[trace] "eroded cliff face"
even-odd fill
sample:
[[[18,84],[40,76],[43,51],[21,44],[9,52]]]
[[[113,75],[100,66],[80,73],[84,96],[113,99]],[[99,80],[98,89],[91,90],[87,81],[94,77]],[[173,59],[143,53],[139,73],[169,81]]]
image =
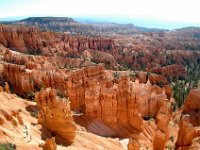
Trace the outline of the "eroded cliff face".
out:
[[[166,104],[163,103],[159,110],[155,120],[152,117],[151,119],[147,121],[143,121],[143,125],[141,127],[142,129],[139,134],[132,134],[129,141],[128,148],[130,150],[145,149],[149,149],[160,150],[164,149],[169,138],[169,127],[168,129],[170,119],[171,117],[170,109],[168,108]]]
[[[46,143],[42,145],[39,145],[45,150],[56,150],[57,148],[56,142],[55,141],[55,137],[53,137],[48,139],[44,142]]]
[[[150,70],[154,73],[160,74],[164,76],[168,79],[170,80],[174,79],[178,80],[176,79],[184,79],[186,76],[186,71],[184,67],[185,66],[179,65],[169,65],[165,67],[155,67]]]
[[[114,72],[105,70],[103,65],[92,66],[72,71],[66,71],[63,69],[56,69],[50,65],[51,71],[47,70],[48,66],[49,65],[43,66],[43,70],[39,65],[32,68],[26,69],[28,65],[22,65],[18,62],[17,64],[5,63],[4,66],[4,75],[15,91],[23,95],[27,95],[28,93],[36,91],[42,87],[40,86],[47,87],[56,88],[60,94],[69,97],[71,104],[71,109],[78,113],[83,113],[85,117],[93,120],[85,126],[89,131],[106,136],[114,136],[127,137],[133,133],[140,132],[143,130],[144,118],[148,118],[149,116],[156,118],[160,110],[163,105],[167,106],[170,102],[170,97],[167,90],[156,85],[152,85],[149,83],[139,83],[139,81],[132,82],[129,77],[123,77],[117,78],[114,76]],[[105,132],[94,131],[91,127],[93,123],[98,121],[100,121],[112,131],[110,135]],[[10,58],[8,62],[12,62]]]
[[[15,94],[6,93],[1,87],[0,98],[0,143],[11,143],[16,145],[16,149],[38,149],[36,150],[44,149],[53,150],[66,148],[62,145],[65,144],[66,140],[64,141],[60,139],[58,141],[61,140],[62,146],[57,143],[58,136],[54,137],[51,136],[52,131],[47,130],[45,126],[38,124],[38,118],[36,118],[38,110],[35,102],[31,102],[24,99],[20,98]],[[95,149],[100,150],[104,148],[116,149],[120,149],[125,150],[125,149],[122,145],[119,140],[115,139],[108,138],[95,135],[96,134],[88,133],[82,126],[77,126],[77,130],[75,138],[72,145],[67,147],[67,148],[71,150],[78,149],[93,149],[95,146]],[[53,111],[55,117],[57,113],[62,114],[67,113],[61,111],[63,109],[59,109],[60,111]],[[56,125],[60,124],[56,119],[53,125]],[[62,120],[61,124],[65,124]],[[56,109],[51,109],[54,110]],[[64,131],[67,129],[63,130]],[[56,135],[58,134],[53,134]]]
[[[80,63],[79,66],[86,66],[93,63],[105,63],[107,68],[118,68],[120,71],[120,68],[127,69],[127,67],[136,69],[142,68],[150,71],[153,67],[154,72],[159,72],[167,77],[172,77],[179,78],[181,72],[184,78],[185,72],[182,67],[190,62],[193,63],[199,63],[200,52],[196,51],[187,51],[184,49],[179,50],[175,49],[171,50],[167,50],[163,47],[161,49],[162,43],[156,45],[157,39],[153,39],[147,35],[144,35],[140,37],[134,36],[126,37],[128,36],[107,36],[110,38],[96,36],[92,37],[75,35],[70,35],[65,33],[43,32],[36,28],[31,27],[4,25],[0,25],[0,43],[6,47],[16,51],[26,53],[39,55],[52,56],[59,56],[61,59],[66,58],[69,62],[71,58],[74,63],[77,61]],[[85,53],[87,53],[91,56],[83,59]],[[172,66],[160,68],[159,65],[163,66],[174,65]],[[145,38],[145,42],[141,39],[141,37]],[[176,75],[170,73],[179,73]],[[162,39],[163,37],[159,37]],[[77,58],[77,60],[73,59]]]
[[[41,132],[37,125],[37,119],[31,116],[30,112],[32,112],[27,108],[34,108],[35,105],[34,102],[30,102],[20,98],[15,94],[10,94],[9,89],[5,88],[6,86],[4,87],[5,91],[4,89],[3,91],[1,87],[0,96],[0,143],[7,143],[9,142],[15,144],[17,149],[40,149],[38,146],[39,142],[41,138]],[[34,126],[31,124],[35,124]]]
[[[157,65],[148,64],[147,72],[137,72],[136,76],[130,78],[119,71],[106,70],[103,64],[95,65],[92,61],[107,63],[105,64],[113,67],[117,64],[115,55],[111,55],[114,50],[109,53],[95,50],[108,50],[112,45],[112,41],[92,38],[76,37],[48,32],[41,32],[36,29],[24,29],[22,27],[11,30],[6,26],[2,26],[0,33],[0,42],[6,46],[11,48],[15,48],[24,53],[35,53],[35,50],[40,50],[43,55],[37,56],[24,54],[7,49],[4,49],[1,59],[2,63],[0,66],[1,77],[8,82],[13,91],[22,96],[29,97],[33,97],[35,92],[41,91],[35,95],[38,107],[40,109],[39,116],[39,122],[53,133],[65,139],[66,143],[70,144],[74,142],[76,126],[75,122],[80,125],[85,127],[87,131],[97,135],[112,137],[128,138],[131,137],[129,143],[128,148],[133,150],[142,148],[160,150],[165,148],[170,136],[170,122],[174,116],[171,110],[172,96],[172,90],[166,78],[184,78],[186,74],[180,57],[180,65],[171,65],[163,67],[153,67]],[[183,110],[183,114],[190,114],[191,118],[189,123],[184,123],[184,118],[180,123],[176,147],[179,148],[198,146],[199,134],[197,127],[199,124],[199,107],[198,103],[199,97],[199,91],[198,89],[191,92],[186,100]],[[149,53],[144,55],[140,54],[137,60],[131,55],[124,54],[124,58],[119,60],[125,59],[129,62],[134,64],[139,62],[144,63],[154,60]],[[65,54],[75,56],[79,50],[82,58],[65,58]],[[70,102],[58,98],[56,92],[51,89],[56,89],[59,96],[68,98]],[[55,147],[53,140],[47,140],[46,146],[51,146]],[[10,94],[8,83],[3,90]],[[71,111],[81,116],[72,116]],[[160,62],[162,57],[158,57],[156,63]],[[17,120],[14,116],[11,120]],[[166,63],[164,58],[162,64]],[[116,141],[115,147],[119,144]],[[188,57],[192,55],[187,53]],[[161,75],[153,74],[157,73]]]
[[[200,130],[198,122],[198,111],[199,107],[198,103],[199,99],[198,97],[199,93],[199,88],[192,90],[186,99],[186,100],[183,107],[183,111],[177,112],[172,115],[170,112],[165,109],[167,108],[162,108],[162,113],[158,114],[154,123],[153,121],[150,122],[146,122],[146,128],[139,134],[133,134],[130,138],[128,146],[128,149],[131,150],[148,149],[146,148],[155,149],[166,149],[189,150],[195,150],[200,149]],[[180,123],[176,124],[177,120]],[[176,113],[179,114],[177,118]],[[170,123],[166,123],[169,121],[170,119]],[[168,142],[171,141],[171,144]],[[171,133],[174,132],[173,134]]]
[[[185,150],[185,149],[189,150],[193,150],[200,149],[200,139],[199,114],[199,110],[200,106],[199,103],[200,99],[199,94],[200,88],[196,88],[196,89],[191,90],[185,101],[182,111],[182,114],[180,119],[179,126],[178,135],[176,143],[176,149],[181,150]]]
[[[9,84],[15,92],[23,96],[32,95],[39,90],[41,91],[36,97],[37,103],[40,110],[39,121],[42,125],[50,130],[57,135],[64,138],[67,143],[73,143],[76,128],[71,115],[71,110],[76,114],[83,114],[80,116],[73,116],[76,123],[86,128],[88,132],[103,136],[128,138],[131,137],[129,143],[129,149],[146,148],[160,150],[165,148],[170,136],[169,122],[172,118],[171,103],[172,91],[167,80],[164,76],[166,74],[157,75],[152,73],[138,72],[132,81],[129,76],[111,70],[106,70],[102,64],[93,66],[84,67],[80,69],[68,70],[65,64],[73,64],[73,62],[66,59],[58,59],[61,57],[43,56],[35,56],[18,53],[6,49],[3,56],[2,73],[4,78]],[[193,90],[189,95],[184,105],[183,112],[191,115],[191,122],[194,126],[198,126],[198,113],[196,113],[198,109],[198,91]],[[185,131],[185,127],[180,126],[180,128],[177,139],[178,147],[183,147],[187,145],[179,142],[184,137],[191,133]],[[54,90],[41,90],[49,87],[55,88],[60,96],[68,97],[70,102],[70,108],[64,100],[57,100]],[[198,145],[198,136],[192,137],[190,141],[191,145]],[[174,70],[179,71],[179,74],[183,75],[183,69],[177,70],[173,68],[166,71],[174,74]],[[82,61],[76,61],[79,68]],[[86,51],[86,57],[91,56]],[[67,114],[70,119],[65,119]],[[53,120],[51,114],[53,114],[54,119]],[[69,125],[71,128],[66,127]]]
[[[193,150],[198,149],[200,148],[199,140],[200,138],[200,128],[198,127],[193,127],[193,126],[190,121],[190,116],[188,115],[184,115],[184,117],[183,115],[179,124],[180,129],[179,127],[178,135],[176,143],[176,147],[178,150],[182,150],[186,149],[190,150],[195,149]]]
[[[192,90],[187,97],[184,104],[183,111],[184,114],[189,114],[190,116],[190,122],[191,122],[193,126],[200,126],[200,87],[196,89],[194,89]]]
[[[37,105],[39,109],[38,119],[38,123],[42,124],[44,126],[49,129],[52,133],[61,137],[65,140],[67,144],[72,144],[74,140],[75,136],[76,126],[73,120],[70,107],[70,103],[69,100],[65,99],[60,99],[56,97],[57,95],[56,91],[53,89],[49,89],[45,90],[42,90],[38,93],[36,93],[35,98]]]
[[[80,36],[74,36],[63,34],[56,33],[52,32],[41,32],[39,29],[30,27],[31,28],[27,28],[22,26],[17,26],[1,25],[0,28],[0,43],[4,45],[5,47],[25,53],[51,55],[57,54],[62,55],[67,53],[65,52],[70,50],[77,51],[82,51],[87,49],[102,50],[109,50],[114,49],[114,43],[112,39],[108,39],[100,37],[92,38]]]

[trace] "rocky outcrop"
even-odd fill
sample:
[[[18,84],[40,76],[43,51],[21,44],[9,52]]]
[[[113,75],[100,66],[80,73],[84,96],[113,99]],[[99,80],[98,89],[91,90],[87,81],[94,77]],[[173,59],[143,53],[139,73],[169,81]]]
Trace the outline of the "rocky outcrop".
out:
[[[81,59],[82,54],[85,50],[91,53],[91,61],[99,63],[99,62],[107,64],[107,68],[115,66],[117,69],[122,68],[126,69],[130,68],[134,69],[151,70],[156,73],[156,72],[160,73],[164,75],[168,78],[174,78],[185,77],[185,72],[181,66],[186,65],[192,63],[200,63],[200,53],[196,51],[186,51],[185,49],[179,50],[165,50],[165,47],[161,48],[163,43],[157,43],[157,37],[153,39],[146,34],[138,37],[138,36],[129,37],[123,36],[117,36],[108,38],[99,36],[90,37],[88,36],[72,35],[65,33],[56,33],[48,31],[43,32],[36,28],[31,27],[4,25],[0,25],[0,44],[2,44],[6,47],[19,52],[49,56],[57,56],[66,58],[66,57],[75,59],[76,58]],[[155,35],[160,37],[162,42],[163,37],[154,33]],[[168,67],[156,67],[160,65],[163,66],[170,66]],[[179,73],[175,77],[172,73]],[[145,42],[143,41],[145,38]]]
[[[4,45],[5,47],[25,53],[38,54],[49,55],[60,54],[58,55],[68,54],[65,52],[69,50],[78,51],[82,51],[87,49],[102,50],[109,50],[114,49],[114,43],[112,39],[109,39],[100,37],[92,38],[81,36],[71,36],[69,35],[50,32],[41,32],[39,29],[30,27],[31,28],[27,28],[22,26],[0,25],[0,43]]]
[[[5,81],[4,90],[6,93],[10,93],[9,84],[6,82]]]
[[[200,128],[193,127],[191,123],[190,122],[190,116],[188,115],[184,115],[184,117],[183,115],[179,124],[180,129],[179,129],[178,133],[178,137],[176,143],[176,148],[179,150],[190,149],[194,149],[195,146],[198,150],[200,148],[198,144],[197,146],[196,143],[198,141],[196,141],[200,136]],[[197,139],[195,139],[196,137]]]
[[[83,113],[90,118],[97,119],[101,120],[108,126],[114,129],[116,133],[114,134],[121,134],[121,133],[117,133],[120,126],[128,125],[130,128],[134,128],[140,130],[141,121],[143,120],[141,117],[145,117],[151,116],[156,117],[160,108],[165,101],[170,101],[167,99],[169,96],[165,89],[155,85],[140,83],[139,84],[137,79],[134,83],[130,81],[129,77],[122,77],[118,79],[109,74],[109,72],[104,69],[103,65],[93,66],[87,67],[79,70],[73,71],[67,73],[61,70],[56,71],[52,71],[32,70],[27,72],[24,66],[5,64],[5,77],[16,91],[16,92],[27,95],[27,93],[33,92],[43,87],[50,87],[55,88],[63,95],[69,97],[71,104],[71,109],[74,111]],[[130,133],[128,132],[121,135],[126,136]],[[139,118],[138,115],[142,115]]]
[[[165,67],[156,67],[152,68],[151,72],[163,75],[164,76],[168,79],[172,80],[173,79],[185,79],[186,75],[186,71],[184,67],[185,66],[179,65],[169,65]]]
[[[168,127],[170,118],[170,110],[171,109],[167,108],[167,105],[163,103],[163,104],[159,110],[155,120],[154,120],[153,116],[151,119],[150,117],[148,121],[143,121],[143,124],[142,124],[140,133],[134,134],[131,137],[129,141],[128,148],[129,150],[142,149],[140,148],[147,149],[151,149],[153,148],[155,150],[164,150],[164,149],[169,138],[169,131]]]
[[[57,148],[56,142],[55,141],[55,137],[51,137],[53,138],[50,138],[46,140],[44,145],[41,145],[41,147],[45,150],[56,150]]]
[[[28,93],[26,92],[34,91],[34,87],[32,83],[31,84],[30,73],[26,73],[25,68],[26,67],[12,64],[4,64],[4,71],[3,73],[5,78],[16,92],[21,95],[26,94]]]
[[[166,78],[162,75],[157,74],[148,72],[140,71],[138,71],[137,73],[136,71],[135,78],[139,80],[140,83],[145,83],[149,82],[153,85],[157,85],[161,87],[163,87],[167,85],[169,85],[169,83]]]
[[[20,149],[43,149],[38,146],[44,146],[45,140],[46,140],[45,148],[53,148],[57,147],[57,149],[67,149],[71,150],[78,149],[94,149],[101,150],[107,148],[114,150],[116,149],[125,150],[125,148],[118,139],[115,139],[103,137],[87,132],[84,128],[78,125],[77,127],[76,136],[74,141],[72,145],[66,147],[61,139],[57,140],[57,136],[54,138],[59,142],[57,146],[55,144],[54,139],[48,130],[43,126],[38,124],[38,118],[36,118],[37,112],[38,110],[35,102],[31,102],[26,100],[19,97],[15,94],[9,94],[5,92],[0,92],[0,143],[11,143],[15,145],[17,150]],[[23,123],[20,123],[21,121],[22,119]]]
[[[46,57],[47,62],[42,61],[42,57],[24,56],[18,58],[15,54],[6,54],[5,60],[8,62],[4,64],[4,76],[14,90],[22,95],[27,95],[32,92],[48,87],[55,88],[61,96],[69,97],[71,109],[66,105],[64,100],[59,100],[55,98],[55,94],[52,90],[42,91],[38,94],[36,94],[37,103],[40,110],[39,117],[39,122],[45,127],[51,130],[52,133],[64,138],[69,143],[73,142],[75,127],[73,123],[73,120],[70,114],[72,109],[76,113],[82,113],[81,119],[89,120],[85,126],[88,131],[101,135],[108,136],[128,137],[135,134],[140,135],[136,142],[142,144],[144,139],[148,142],[143,146],[158,149],[164,149],[168,136],[168,125],[170,114],[170,88],[167,84],[166,80],[163,79],[164,87],[157,85],[157,78],[152,77],[151,81],[144,83],[139,83],[137,78],[133,83],[128,76],[115,76],[112,71],[105,70],[102,64],[95,66],[91,66],[70,71],[65,69],[54,67],[53,63]],[[98,128],[95,126],[101,126],[101,131],[99,130],[94,132],[94,128]],[[155,120],[151,123],[149,123],[151,119]],[[67,128],[69,124],[71,128]],[[145,80],[147,76],[145,73]],[[160,118],[166,118],[163,120]]]
[[[138,72],[137,72],[135,76],[136,76],[140,83],[147,83],[148,78],[147,73],[147,72],[140,71]]]
[[[196,88],[196,89],[191,90],[184,103],[183,110],[183,115],[180,120],[179,127],[178,135],[176,143],[176,147],[178,150],[191,149],[199,149],[200,147],[199,143],[200,135],[200,127],[199,129],[200,121],[199,115],[200,109],[199,101],[200,99],[200,88]]]
[[[26,69],[27,68],[23,65],[19,65],[7,63],[4,63],[4,71],[3,73],[5,80],[9,82],[9,83],[15,91],[17,93],[22,96],[26,96],[25,97],[31,93],[39,90],[43,87],[54,87],[59,90],[59,92],[63,94],[64,95],[66,90],[65,88],[65,84],[60,84],[65,82],[65,77],[66,75],[64,71],[58,69],[52,70],[48,70],[32,69],[34,70]]]
[[[165,135],[166,133],[166,139],[163,140],[165,144],[167,137],[167,125],[169,121],[170,108],[168,108],[170,102],[167,98],[167,95],[165,94],[165,90],[155,85],[139,83],[137,79],[134,83],[130,81],[129,77],[122,77],[118,79],[111,79],[106,76],[108,72],[104,70],[102,66],[98,66],[96,67],[89,67],[82,70],[76,71],[72,73],[67,87],[73,110],[84,113],[87,117],[93,120],[98,120],[102,122],[107,126],[114,130],[114,135],[119,136],[126,137],[136,132],[143,132],[145,124],[144,118],[158,118],[156,122],[158,126],[157,130],[161,132]],[[161,121],[159,118],[165,117],[165,114],[161,114],[166,112],[166,117],[165,122]],[[92,125],[92,120],[90,124],[85,127],[90,129]],[[127,131],[128,127],[131,130]],[[113,133],[109,136],[113,136]],[[160,110],[165,109],[162,111]]]
[[[73,120],[70,107],[70,103],[69,100],[64,99],[60,99],[56,97],[56,91],[52,89],[48,89],[46,90],[42,90],[38,93],[36,93],[35,97],[39,111],[40,109],[38,116],[38,122],[47,128],[53,133],[56,135],[61,137],[64,138],[67,144],[72,144],[74,140],[75,136],[76,126]]]
[[[148,78],[151,84],[153,85],[157,85],[161,87],[164,87],[165,85],[169,85],[169,83],[166,78],[162,75],[152,74],[154,73],[149,73],[149,74]]]
[[[20,111],[16,110],[8,111],[10,110],[4,110],[0,109],[0,115],[1,113],[0,121],[0,125],[2,125],[6,122],[9,121],[7,122],[11,122],[12,127],[13,126],[12,128],[14,128],[20,125],[24,125],[23,119],[22,118],[20,114]]]
[[[185,114],[189,114],[190,116],[190,121],[193,125],[194,126],[199,126],[200,124],[200,87],[196,89],[194,89],[192,90],[187,97],[184,104],[183,109],[183,113]]]
[[[20,53],[7,49],[4,55],[3,60],[9,63],[20,65],[24,65],[26,69],[33,70],[31,69],[47,70],[52,69],[50,70],[57,69],[67,69],[78,68],[83,64],[84,60],[85,59],[77,58],[65,58],[58,56],[42,56],[28,55],[21,53]]]
[[[15,95],[2,91],[0,93],[0,142],[3,143],[14,142],[17,146],[21,144],[18,143],[25,143],[26,139],[22,137],[23,135],[23,127],[27,124],[27,120],[30,120],[31,116],[29,116],[29,112],[26,111],[26,106],[32,102],[27,102],[19,98]],[[17,140],[20,136],[20,142],[19,140],[17,144]],[[27,116],[29,117],[26,118],[24,117]]]
[[[45,139],[55,135],[55,138],[47,139],[46,143],[43,145],[45,149],[56,149],[56,145],[55,140],[62,139],[68,144],[73,143],[77,132],[79,138],[76,144],[81,146],[88,142],[87,140],[83,141],[85,136],[94,137],[94,134],[111,137],[130,138],[128,146],[129,150],[146,149],[162,150],[174,144],[177,136],[176,149],[199,149],[199,124],[200,126],[199,88],[192,90],[186,100],[183,108],[183,114],[186,114],[181,119],[179,126],[172,122],[182,113],[181,110],[178,115],[174,115],[171,110],[172,96],[172,90],[167,79],[184,79],[186,76],[184,65],[189,63],[191,59],[195,59],[191,62],[199,63],[199,52],[193,52],[177,50],[170,51],[155,47],[155,45],[151,47],[152,41],[148,38],[149,44],[140,42],[139,36],[133,41],[127,39],[128,44],[123,47],[116,47],[114,41],[108,38],[98,37],[73,36],[66,34],[47,32],[42,32],[35,28],[16,27],[0,25],[0,42],[5,46],[13,49],[4,48],[0,45],[1,60],[0,71],[0,78],[8,82],[4,85],[4,92],[0,93],[1,101],[0,106],[0,135],[4,138],[12,139],[9,129],[15,132],[15,128],[25,125],[26,130],[29,125],[24,123],[21,115],[30,117],[26,120],[34,120],[27,113],[24,109],[33,109],[32,106],[27,106],[30,102],[18,102],[8,107],[8,101],[15,102],[16,96],[11,95],[9,89],[9,83],[11,91],[30,99],[35,96],[39,110],[38,121],[43,127],[48,129],[52,135],[44,136]],[[110,69],[123,70],[129,68],[134,69],[134,71],[118,71],[106,70],[105,68]],[[30,125],[34,133],[36,130],[35,123]],[[15,109],[15,104],[17,108],[23,108],[23,112]],[[135,71],[135,69],[140,69],[148,72]],[[97,65],[93,62],[100,63],[105,63],[105,66],[101,64]],[[172,137],[171,132],[178,131]],[[41,131],[38,131],[34,135],[38,136]],[[76,132],[77,127],[82,128]],[[35,116],[35,111],[30,114]],[[29,55],[31,54],[43,54],[41,55]],[[102,139],[100,138],[95,135],[96,139]],[[105,143],[108,138],[104,138]],[[0,92],[3,90],[0,86]],[[117,146],[118,142],[113,145]],[[85,126],[86,130],[81,126]],[[159,67],[159,64],[164,67]]]
[[[92,60],[90,61],[98,63],[102,63],[107,64],[105,65],[109,68],[110,67],[114,67],[116,64],[115,59],[112,55],[107,52],[98,51],[90,49],[88,50],[83,51],[82,56],[83,58],[87,60]]]

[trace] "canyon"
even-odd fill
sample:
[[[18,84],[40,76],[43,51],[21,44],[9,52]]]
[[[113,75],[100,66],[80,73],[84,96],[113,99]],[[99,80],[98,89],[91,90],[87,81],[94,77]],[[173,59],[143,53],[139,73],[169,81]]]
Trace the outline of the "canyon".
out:
[[[172,86],[178,81],[187,80],[189,75],[186,66],[192,64],[200,64],[200,51],[188,50],[183,43],[187,44],[191,42],[193,38],[190,36],[176,40],[180,36],[183,31],[165,32],[137,32],[137,34],[129,35],[119,34],[115,36],[108,34],[102,36],[96,35],[90,36],[67,33],[61,33],[50,31],[43,31],[35,27],[27,27],[20,25],[0,25],[0,86],[0,143],[10,142],[15,144],[18,149],[44,149],[51,150],[67,148],[68,149],[127,149],[131,150],[150,149],[156,150],[173,149],[183,150],[188,149],[196,150],[200,148],[200,121],[199,88],[191,89],[182,105],[179,109],[174,109],[176,101],[173,96],[175,91]],[[199,39],[195,39],[192,47],[198,45]],[[67,24],[73,25],[77,23],[69,21]],[[169,49],[169,42],[175,49]]]

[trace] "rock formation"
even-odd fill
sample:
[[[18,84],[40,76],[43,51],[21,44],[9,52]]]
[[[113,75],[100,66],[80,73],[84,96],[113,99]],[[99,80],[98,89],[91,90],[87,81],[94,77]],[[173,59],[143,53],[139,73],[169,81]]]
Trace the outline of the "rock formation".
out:
[[[184,66],[180,65],[169,65],[165,67],[156,67],[152,68],[152,72],[155,73],[160,74],[164,76],[168,79],[179,79],[179,78],[181,79],[186,77],[186,72]]]
[[[199,138],[200,136],[200,128],[197,128],[193,127],[191,123],[190,122],[190,116],[188,115],[184,115],[184,117],[183,115],[179,124],[180,130],[179,128],[178,137],[176,143],[176,148],[180,150],[188,149],[192,149],[196,144],[195,143],[195,138]],[[198,146],[195,148],[199,149],[200,147]]]
[[[161,106],[163,102],[165,102],[170,97],[167,90],[156,85],[140,83],[136,80],[135,82],[131,82],[128,77],[122,77],[118,79],[112,76],[108,75],[109,73],[104,69],[103,65],[93,66],[88,67],[74,71],[67,72],[67,73],[61,70],[54,70],[50,71],[44,70],[39,70],[33,69],[27,72],[24,66],[9,64],[4,64],[5,72],[4,70],[5,77],[16,92],[21,94],[25,94],[36,91],[36,90],[41,88],[41,82],[44,87],[50,87],[55,88],[63,95],[68,96],[71,102],[71,109],[78,112],[82,112],[89,117],[101,120],[107,125],[112,128],[116,131],[121,125],[123,126],[128,124],[131,127],[138,129],[140,128],[140,122],[141,118],[138,118],[139,113],[143,117],[151,116],[156,117]],[[122,133],[123,136],[127,135],[127,133]],[[134,118],[131,116],[135,116]],[[138,122],[139,124],[135,123]]]
[[[44,128],[49,130],[55,138],[47,139],[44,149],[56,149],[55,139],[64,139],[67,144],[71,144],[76,140],[75,135],[78,131],[78,140],[79,145],[89,142],[82,142],[85,135],[99,140],[98,135],[109,137],[130,138],[128,146],[129,150],[145,149],[164,150],[171,135],[170,130],[174,115],[171,109],[173,100],[172,95],[172,90],[167,79],[183,79],[187,76],[184,66],[191,58],[193,63],[199,63],[199,52],[194,52],[182,50],[165,50],[165,43],[158,43],[163,35],[159,35],[151,33],[142,36],[147,43],[142,43],[142,38],[136,35],[123,41],[119,40],[117,35],[115,39],[102,37],[98,37],[74,36],[63,33],[43,32],[36,28],[27,28],[20,26],[16,27],[4,25],[0,25],[0,43],[6,47],[0,46],[1,61],[0,70],[0,82],[7,81],[4,87],[4,96],[5,97],[10,95],[8,83],[12,91],[26,98],[35,97],[39,110],[38,121]],[[199,88],[192,91],[186,99],[183,109],[183,114],[190,114],[190,120],[186,115],[181,120],[179,125],[174,125],[173,129],[176,128],[177,134],[176,148],[182,149],[189,148],[198,147],[200,118],[199,95],[200,91]],[[25,124],[18,110],[9,111],[0,109],[0,126],[4,126],[5,122],[11,124],[11,128]],[[1,135],[7,134],[7,132],[0,130]],[[79,131],[75,130],[80,126],[84,126]],[[65,97],[70,99],[58,98],[57,94],[61,97]],[[155,40],[154,34],[157,36],[158,40]],[[106,143],[107,138],[104,138],[104,143]],[[112,145],[117,146],[118,142]],[[23,108],[28,106],[23,104]],[[82,130],[85,132],[83,137]],[[0,86],[0,92],[3,90]],[[134,71],[127,70],[130,68]],[[6,102],[2,103],[7,106]],[[138,69],[144,71],[136,71]],[[103,63],[106,65],[96,63]]]
[[[16,145],[16,149],[42,149],[38,147],[43,145],[45,149],[51,149],[55,150],[55,148],[60,149],[66,148],[62,145],[62,147],[59,143],[56,147],[54,138],[50,138],[53,136],[48,132],[50,131],[43,128],[38,124],[38,120],[35,115],[37,114],[37,108],[35,102],[31,102],[21,98],[14,94],[10,94],[2,91],[0,94],[0,143],[11,143]],[[67,147],[68,150],[81,149],[92,149],[94,148],[98,150],[105,148],[125,150],[125,149],[122,145],[119,140],[115,139],[108,138],[95,135],[96,134],[89,133],[80,126],[78,126],[78,132],[76,132],[76,137],[73,144]],[[27,135],[27,130],[25,130],[25,126],[29,126],[27,127],[31,130],[28,130],[28,138]],[[45,144],[40,144],[44,142]],[[64,144],[63,140],[62,144]],[[46,139],[46,143],[45,142]]]
[[[49,87],[57,89],[60,95],[69,97],[71,108],[75,113],[83,113],[82,118],[87,118],[84,120],[91,120],[85,126],[88,131],[105,136],[112,136],[127,137],[133,134],[140,134],[146,137],[147,140],[150,135],[151,139],[146,146],[147,147],[163,148],[165,146],[167,137],[167,128],[169,113],[171,93],[171,88],[167,85],[167,81],[162,76],[163,86],[159,86],[158,82],[161,77],[158,76],[149,78],[151,82],[141,83],[136,79],[133,83],[128,76],[119,77],[113,76],[113,72],[105,70],[104,65],[91,66],[71,71],[66,70],[61,68],[62,64],[65,60],[60,61],[54,60],[51,61],[50,57],[21,55],[8,51],[6,51],[4,59],[7,63],[4,63],[4,71],[3,73],[5,78],[16,92],[21,95],[28,95],[45,87]],[[56,114],[57,109],[60,112],[60,107],[52,106],[52,103],[57,103],[58,100],[51,100],[49,95],[51,90],[44,92],[43,90],[38,94],[36,94],[36,98],[38,106],[40,109],[39,118],[39,122],[56,134],[64,138],[68,143],[72,143],[74,134],[70,138],[66,134],[70,132],[74,132],[75,128],[72,118],[70,123],[68,125],[72,126],[71,131],[66,130],[63,126],[55,126],[57,120],[62,122],[62,124],[66,124],[66,122],[62,120],[64,114]],[[93,125],[98,122],[101,122],[106,128],[99,131],[94,131]],[[155,122],[154,125],[149,125],[144,119],[154,118]],[[51,120],[51,114],[55,110],[54,116],[58,118]],[[146,134],[149,130],[152,131],[153,135]],[[165,121],[159,120],[163,117],[166,117]],[[61,102],[57,105],[61,106],[63,102]],[[160,111],[165,108],[166,112]],[[65,109],[64,104],[61,109]],[[145,81],[147,76],[145,73]]]
[[[199,126],[200,124],[200,87],[196,89],[194,89],[192,90],[187,97],[184,104],[183,111],[184,114],[189,114],[190,116],[190,122],[191,122],[193,126]]]
[[[199,102],[200,98],[199,96],[200,88],[196,88],[196,89],[191,90],[185,101],[183,108],[183,114],[185,115],[182,115],[180,120],[179,127],[178,135],[176,143],[176,149],[180,150],[189,149],[195,150],[200,148],[199,142],[200,138],[200,130],[199,126],[200,124],[199,119],[200,121],[199,115],[199,111],[200,107]]]
[[[6,93],[10,93],[9,86],[7,82],[5,82],[4,90]]]
[[[55,137],[51,137],[53,138],[50,138],[46,140],[44,145],[41,145],[41,147],[45,150],[56,150],[57,148],[55,140]]]
[[[72,144],[74,140],[75,136],[76,126],[73,120],[70,107],[70,103],[68,100],[64,99],[60,99],[56,97],[56,91],[52,89],[48,89],[45,91],[46,90],[41,90],[40,92],[35,94],[35,98],[39,109],[40,110],[38,116],[38,122],[47,128],[53,133],[65,139],[66,143],[68,144]]]
[[[164,102],[160,108],[155,120],[154,121],[153,117],[151,118],[147,121],[143,121],[143,123],[141,127],[141,131],[139,133],[135,134],[132,135],[129,141],[128,148],[130,150],[140,149],[142,148],[147,149],[152,148],[156,150],[164,150],[164,149],[169,138],[169,131],[168,126],[170,118],[170,110]]]
[[[155,85],[139,83],[137,79],[134,83],[130,81],[129,77],[121,77],[118,79],[113,78],[113,79],[107,78],[109,77],[104,74],[108,73],[100,66],[95,67],[89,67],[82,70],[75,71],[71,76],[70,80],[70,84],[67,86],[70,99],[72,103],[72,107],[74,110],[81,111],[88,117],[92,119],[88,126],[89,131],[92,125],[92,120],[100,120],[107,126],[111,128],[115,132],[114,136],[126,137],[136,133],[142,136],[138,139],[134,138],[135,143],[137,148],[139,143],[143,143],[144,138],[148,141],[145,147],[157,149],[164,149],[169,137],[168,125],[170,117],[171,117],[170,102],[166,93],[165,94],[165,90]],[[144,118],[151,119],[155,118],[155,122],[152,124],[144,120]],[[109,135],[113,137],[113,132]],[[126,129],[130,129],[129,131]],[[140,141],[139,139],[143,139]]]
[[[31,27],[30,28],[26,28],[22,26],[1,25],[0,28],[0,43],[4,45],[6,47],[14,50],[18,50],[19,52],[35,54],[52,55],[56,53],[61,55],[66,52],[65,51],[69,50],[73,50],[82,51],[87,49],[102,50],[110,50],[114,48],[114,43],[112,39],[102,38],[100,37],[92,38],[81,36],[71,36],[69,35],[50,32],[41,32],[39,29]]]

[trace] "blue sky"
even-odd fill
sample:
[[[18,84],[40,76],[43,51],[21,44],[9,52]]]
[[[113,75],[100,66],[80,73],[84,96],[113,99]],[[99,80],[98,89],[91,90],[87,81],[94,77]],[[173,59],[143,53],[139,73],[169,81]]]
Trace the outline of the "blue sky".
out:
[[[185,23],[191,25],[196,25],[200,24],[200,0],[0,0],[0,18],[18,16],[79,16],[91,16],[89,15],[96,16],[124,16],[128,18],[142,19],[149,20],[157,20],[165,22],[178,22]]]

